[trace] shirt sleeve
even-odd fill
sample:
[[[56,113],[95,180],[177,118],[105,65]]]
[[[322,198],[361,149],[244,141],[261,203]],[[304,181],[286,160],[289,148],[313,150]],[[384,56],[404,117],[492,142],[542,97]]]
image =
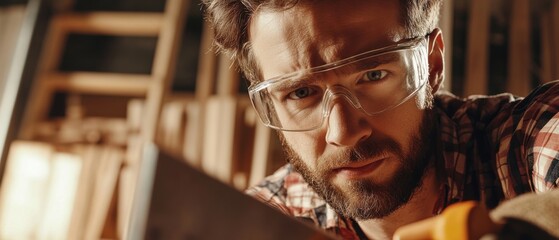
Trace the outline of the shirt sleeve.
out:
[[[539,86],[529,95],[520,101],[511,102],[510,108],[504,108],[506,113],[500,114],[506,121],[497,120],[494,124],[500,124],[496,131],[498,148],[496,159],[496,168],[505,198],[509,199],[526,192],[543,192],[557,187],[559,171],[558,161],[559,157],[559,82],[553,82]]]
[[[516,107],[515,112],[523,112],[521,119],[523,119],[518,121],[517,130],[513,133],[513,137],[517,137],[518,143],[522,146],[523,158],[527,165],[531,190],[535,192],[543,192],[557,187],[559,174],[559,82],[555,81],[541,86],[535,89],[527,98]]]
[[[533,184],[536,192],[543,192],[557,187],[559,180],[559,113],[555,113],[551,119],[546,123],[540,131],[536,134],[533,148],[531,153],[533,157],[533,170],[532,174]]]

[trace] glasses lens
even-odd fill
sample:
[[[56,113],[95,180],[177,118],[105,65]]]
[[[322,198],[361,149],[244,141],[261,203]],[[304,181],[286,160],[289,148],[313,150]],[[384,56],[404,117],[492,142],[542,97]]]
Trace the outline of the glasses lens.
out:
[[[381,53],[371,52],[363,54],[321,67],[314,68],[307,71],[300,71],[285,77],[274,79],[260,83],[252,88],[249,93],[254,106],[264,124],[277,129],[288,131],[302,131],[315,129],[321,126],[327,113],[331,107],[332,100],[338,96],[343,96],[357,108],[370,115],[377,114],[397,106],[413,96],[424,84],[427,80],[427,55],[426,40],[422,40],[410,46]],[[328,88],[334,82],[342,87]]]

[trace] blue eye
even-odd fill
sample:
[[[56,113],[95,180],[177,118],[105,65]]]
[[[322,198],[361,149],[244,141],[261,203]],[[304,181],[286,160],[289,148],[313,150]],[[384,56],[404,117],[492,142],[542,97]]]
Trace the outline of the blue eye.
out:
[[[387,72],[383,70],[374,70],[366,72],[363,78],[366,81],[377,81],[383,79],[387,74]]]
[[[316,93],[316,90],[309,87],[303,87],[299,88],[290,93],[289,93],[288,97],[291,99],[302,99],[312,95],[312,94]]]

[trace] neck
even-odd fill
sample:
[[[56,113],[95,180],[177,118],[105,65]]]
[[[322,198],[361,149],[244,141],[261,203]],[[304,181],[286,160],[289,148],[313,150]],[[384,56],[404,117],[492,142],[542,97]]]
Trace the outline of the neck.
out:
[[[424,219],[428,218],[433,216],[433,209],[439,197],[439,185],[434,168],[429,169],[423,179],[423,183],[408,202],[400,208],[395,211],[390,215],[381,219],[373,219],[356,221],[363,231],[363,233],[370,239],[392,239],[393,234],[399,227]]]

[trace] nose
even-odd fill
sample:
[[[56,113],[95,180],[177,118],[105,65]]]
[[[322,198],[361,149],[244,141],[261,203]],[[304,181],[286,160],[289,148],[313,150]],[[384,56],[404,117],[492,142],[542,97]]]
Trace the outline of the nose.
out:
[[[326,137],[326,142],[329,144],[342,147],[349,147],[354,146],[359,142],[371,136],[372,132],[372,128],[367,120],[367,116],[360,110],[356,108],[344,97],[338,97],[332,102],[330,112],[327,119],[327,123],[328,127]]]

